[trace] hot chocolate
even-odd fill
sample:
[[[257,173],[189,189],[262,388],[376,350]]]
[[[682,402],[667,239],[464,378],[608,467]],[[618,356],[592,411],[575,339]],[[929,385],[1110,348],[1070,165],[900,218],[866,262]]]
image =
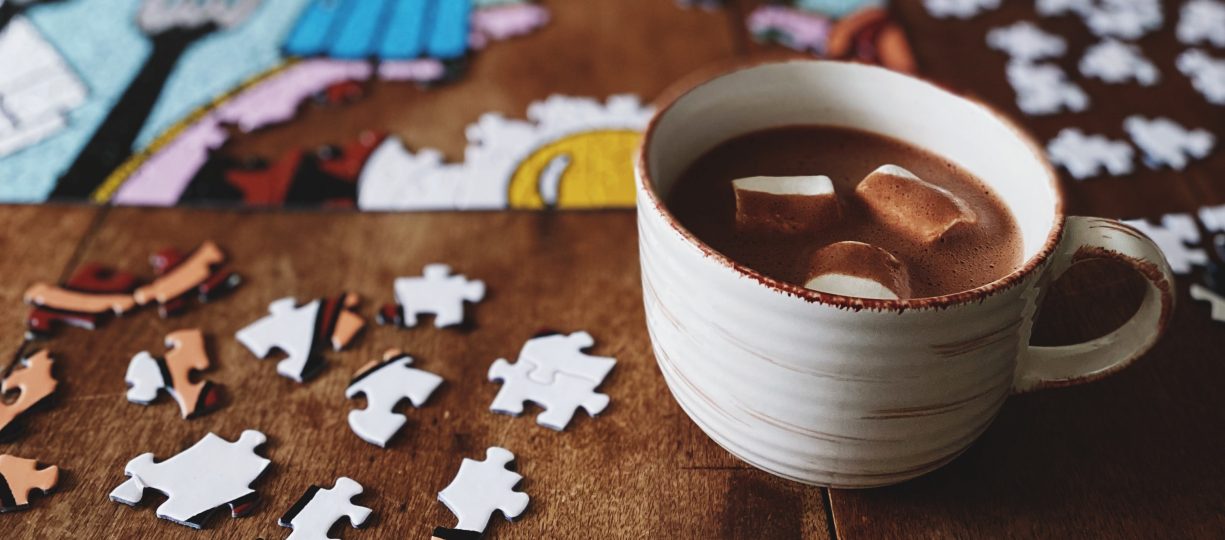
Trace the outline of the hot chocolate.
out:
[[[880,291],[861,295],[878,298],[921,298],[961,292],[989,283],[1013,271],[1022,261],[1022,239],[1013,215],[987,185],[956,165],[902,141],[858,130],[821,126],[795,126],[759,131],[731,139],[704,154],[683,173],[667,197],[668,206],[679,222],[705,243],[734,260],[768,276],[810,288],[844,293],[867,282]]]

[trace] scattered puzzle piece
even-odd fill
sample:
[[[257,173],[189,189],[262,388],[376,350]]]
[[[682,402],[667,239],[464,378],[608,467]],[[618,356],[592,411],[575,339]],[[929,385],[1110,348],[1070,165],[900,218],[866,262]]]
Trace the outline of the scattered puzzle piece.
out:
[[[1205,206],[1200,208],[1197,212],[1199,218],[1207,230],[1211,232],[1225,232],[1225,205],[1218,205],[1216,206]]]
[[[1198,245],[1201,237],[1193,217],[1187,214],[1168,214],[1161,217],[1161,225],[1154,225],[1145,220],[1124,220],[1125,223],[1139,230],[1153,240],[1161,249],[1168,261],[1173,272],[1177,274],[1188,274],[1193,266],[1205,266],[1209,261],[1204,249],[1188,245]]]
[[[254,354],[265,359],[274,348],[282,350],[287,356],[277,364],[277,373],[299,382],[303,382],[318,373],[325,366],[321,351],[329,341],[333,349],[339,351],[349,344],[359,331],[364,327],[365,321],[352,310],[360,303],[360,297],[354,293],[344,293],[334,298],[314,300],[298,307],[294,298],[290,297],[280,299],[270,303],[268,315],[237,331],[236,338]]]
[[[211,513],[220,506],[230,505],[233,517],[242,517],[254,509],[257,493],[249,486],[262,475],[271,461],[258,455],[254,450],[266,442],[266,436],[259,431],[245,430],[236,442],[230,442],[210,432],[193,446],[160,463],[155,463],[153,453],[145,453],[131,460],[125,467],[125,474],[130,478],[111,492],[110,499],[133,507],[140,502],[146,489],[154,489],[165,494],[168,499],[156,509],[158,517],[197,529],[201,528]]]
[[[1052,162],[1065,168],[1077,179],[1083,179],[1105,173],[1116,176],[1127,174],[1133,171],[1133,148],[1124,141],[1113,141],[1101,135],[1087,136],[1077,128],[1065,128],[1047,145],[1047,152]]]
[[[1030,21],[1020,21],[1009,26],[996,28],[989,31],[986,38],[987,44],[992,48],[1006,53],[1014,60],[1030,61],[1063,56],[1067,49],[1066,41],[1061,37],[1044,31]]]
[[[279,526],[294,529],[287,540],[336,540],[328,535],[328,530],[342,518],[347,516],[354,528],[360,528],[372,513],[372,509],[352,504],[351,499],[363,493],[363,486],[348,477],[341,477],[336,480],[333,489],[323,489],[315,485],[310,486],[306,492],[278,521]]]
[[[1178,25],[1176,31],[1178,39],[1184,44],[1191,45],[1207,42],[1219,47],[1225,47],[1225,3],[1218,0],[1189,0],[1182,6]]]
[[[1035,7],[1038,14],[1045,17],[1058,16],[1072,13],[1077,14],[1084,14],[1092,7],[1092,0],[1036,0]]]
[[[91,330],[95,329],[103,317],[109,314],[122,315],[135,307],[136,303],[131,294],[136,286],[136,277],[125,272],[114,271],[96,263],[89,263],[79,268],[68,281],[59,286],[42,283],[33,284],[24,292],[24,301],[33,306],[27,319],[28,337],[33,338],[49,336],[57,322]]]
[[[464,301],[475,303],[482,301],[485,294],[485,283],[480,280],[469,280],[463,275],[451,275],[451,268],[445,264],[430,264],[424,267],[423,277],[405,277],[397,278],[394,283],[396,305],[385,305],[379,313],[378,320],[381,324],[394,324],[407,328],[416,326],[420,314],[433,314],[435,327],[440,328],[461,324],[464,320]]]
[[[1155,65],[1142,55],[1138,47],[1112,39],[1106,39],[1088,48],[1078,65],[1083,76],[1097,78],[1108,83],[1117,84],[1133,80],[1145,86],[1152,86],[1158,82],[1159,73]]]
[[[1145,162],[1151,169],[1166,166],[1176,170],[1181,170],[1185,168],[1190,158],[1205,158],[1215,145],[1215,138],[1212,133],[1201,129],[1189,130],[1167,118],[1150,119],[1137,115],[1131,115],[1124,120],[1124,127],[1137,147],[1143,152]]]
[[[567,335],[558,333],[541,335],[527,341],[521,350],[518,360],[530,362],[536,367],[529,374],[536,382],[551,383],[557,373],[563,373],[600,383],[614,367],[616,362],[615,358],[588,355],[582,351],[594,346],[594,338],[584,330]]]
[[[376,360],[359,369],[346,390],[346,397],[351,399],[362,393],[366,397],[367,405],[366,409],[350,411],[348,418],[349,424],[354,433],[367,442],[382,447],[401,429],[406,420],[405,416],[393,411],[402,400],[408,399],[416,408],[422,406],[437,387],[443,382],[442,378],[432,373],[409,367],[413,359],[397,349],[389,349],[381,361]]]
[[[0,434],[11,426],[14,420],[49,396],[53,394],[58,384],[52,373],[53,362],[47,350],[41,350],[21,361],[22,368],[14,370],[0,382],[0,397],[14,390],[18,392],[16,399],[9,404],[0,399]]]
[[[1126,39],[1135,39],[1161,27],[1164,19],[1160,0],[1096,0],[1096,2],[1087,2],[1078,9],[1086,24],[1094,34],[1100,37],[1114,37]]]
[[[58,483],[58,467],[52,466],[39,469],[36,460],[20,458],[5,454],[0,456],[0,513],[26,509],[29,505],[29,494],[36,489],[40,491],[45,495],[51,492]]]
[[[1217,105],[1225,105],[1225,59],[1217,59],[1196,48],[1182,52],[1178,57],[1176,63],[1179,70],[1190,79],[1193,87],[1205,97],[1208,102]]]
[[[1207,287],[1194,282],[1190,288],[1190,296],[1196,300],[1209,302],[1211,309],[1210,315],[1213,320],[1218,321],[1225,321],[1225,299]]]
[[[1057,113],[1063,110],[1078,112],[1085,110],[1089,103],[1088,97],[1082,89],[1067,80],[1065,72],[1059,67],[1053,64],[1038,64],[1022,61],[1010,61],[1007,67],[1007,76],[1017,95],[1017,104],[1022,111],[1030,115],[1044,115]]]
[[[768,4],[756,7],[746,18],[746,24],[749,31],[758,42],[775,42],[794,50],[823,54],[830,34],[831,22],[827,17],[783,5]]]
[[[185,256],[175,248],[164,249],[151,257],[151,262],[158,277],[153,282],[136,289],[133,296],[137,304],[143,306],[153,302],[158,302],[160,316],[166,317],[180,313],[186,306],[188,294],[195,290],[201,302],[207,302],[237,287],[241,282],[241,277],[224,266],[226,256],[214,242],[206,241],[191,253]]]
[[[588,356],[580,351],[592,344],[591,336],[583,331],[569,335],[552,335],[535,338],[526,344],[518,361],[512,365],[504,359],[495,360],[488,372],[488,379],[493,382],[502,382],[502,386],[491,406],[491,411],[517,416],[523,414],[525,402],[535,403],[546,410],[537,416],[537,424],[559,431],[564,430],[580,406],[594,417],[606,408],[610,400],[607,395],[594,392],[616,362],[611,358]]]
[[[929,14],[936,18],[946,18],[953,17],[963,19],[969,19],[982,12],[997,9],[1001,4],[1001,0],[924,0],[923,4]]]
[[[494,511],[500,511],[511,521],[523,513],[529,503],[529,495],[513,490],[523,477],[507,468],[515,459],[514,453],[500,447],[489,447],[486,452],[486,459],[480,462],[465,457],[456,476],[449,485],[438,494],[438,498],[459,520],[457,529],[479,532],[484,531]]]
[[[210,412],[221,402],[219,388],[209,381],[191,382],[191,372],[208,370],[210,363],[206,353],[203,333],[197,329],[173,331],[166,336],[165,343],[171,350],[162,358],[156,358],[144,350],[134,356],[129,365],[125,379],[129,387],[127,397],[130,402],[148,405],[155,401],[160,390],[164,390],[172,396],[178,404],[183,418],[188,419]]]

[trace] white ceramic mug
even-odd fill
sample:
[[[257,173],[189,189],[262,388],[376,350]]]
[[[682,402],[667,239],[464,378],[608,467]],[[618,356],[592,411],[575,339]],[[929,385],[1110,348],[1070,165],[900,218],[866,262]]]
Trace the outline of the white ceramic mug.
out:
[[[637,169],[637,201],[645,311],[656,358],[672,394],[689,416],[716,442],[746,462],[777,475],[802,482],[836,487],[869,487],[897,483],[937,469],[959,455],[986,429],[1010,394],[1095,380],[1129,365],[1156,342],[1173,311],[1173,277],[1159,249],[1139,232],[1114,220],[1063,216],[1058,178],[1042,151],[1021,129],[988,108],[923,81],[873,66],[824,61],[796,61],[743,68],[693,87],[662,106],[646,132]],[[1023,238],[1024,264],[1008,275],[976,289],[939,297],[905,300],[867,300],[820,293],[766,277],[714,251],[680,225],[664,205],[665,196],[684,169],[712,147],[735,136],[771,127],[807,124],[852,127],[898,138],[952,160],[991,186],[1015,215]],[[1112,258],[1134,267],[1149,281],[1138,313],[1115,332],[1089,342],[1063,347],[1029,346],[1033,320],[1049,284],[1077,261]]]

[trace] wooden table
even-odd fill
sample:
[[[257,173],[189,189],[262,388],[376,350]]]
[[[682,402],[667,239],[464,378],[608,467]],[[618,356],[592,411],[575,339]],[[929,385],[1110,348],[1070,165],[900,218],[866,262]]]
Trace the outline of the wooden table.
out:
[[[48,345],[56,355],[60,390],[52,406],[29,415],[16,441],[0,443],[0,450],[58,465],[64,470],[59,490],[25,512],[0,517],[4,537],[278,537],[288,533],[274,522],[312,484],[330,485],[337,476],[352,476],[368,489],[357,501],[376,510],[368,531],[344,531],[345,538],[427,537],[432,527],[455,523],[436,497],[466,457],[481,458],[485,447],[498,444],[514,451],[532,504],[519,523],[491,522],[490,536],[524,538],[754,538],[1219,537],[1225,534],[1225,401],[1222,327],[1186,295],[1189,279],[1179,280],[1180,303],[1167,337],[1135,367],[1099,383],[1012,398],[983,438],[951,465],[901,486],[867,491],[824,490],[786,482],[746,466],[709,441],[671,400],[650,352],[640,301],[633,212],[363,214],[0,206],[0,336],[0,354],[10,360]],[[679,11],[667,0],[597,2],[547,1],[556,19],[536,37],[506,42],[481,53],[464,80],[440,92],[387,88],[345,110],[309,109],[296,125],[238,137],[227,152],[271,156],[290,146],[340,141],[362,129],[383,128],[417,146],[436,146],[458,159],[463,126],[488,109],[519,116],[527,103],[551,92],[600,96],[624,91],[652,97],[671,81],[710,63],[780,54],[747,38],[742,19],[756,1],[733,1],[723,12]],[[276,375],[273,360],[257,360],[232,338],[235,331],[264,314],[270,300],[291,295],[303,300],[350,290],[364,295],[364,316],[391,299],[391,280],[439,260],[487,281],[491,290],[469,330],[399,329],[370,325],[349,351],[328,354],[328,369],[304,387]],[[165,321],[146,309],[92,332],[68,329],[46,343],[22,343],[22,292],[32,281],[64,279],[83,262],[98,261],[148,275],[147,255],[164,246],[191,248],[207,238],[220,243],[246,281],[233,295]],[[129,459],[147,450],[164,460],[211,431],[231,440],[250,427],[270,437],[262,451],[274,464],[255,485],[263,502],[252,516],[237,520],[215,515],[202,534],[154,517],[155,495],[135,510],[107,500]],[[487,411],[498,386],[484,380],[494,358],[514,358],[523,342],[540,329],[589,330],[598,338],[594,353],[618,357],[618,365],[602,388],[613,404],[599,419],[579,415],[564,434]],[[1017,113],[1003,75],[1004,57],[981,46],[985,29],[1033,17],[1031,3],[1014,2],[969,22],[934,21],[915,0],[894,2],[925,75]],[[1087,114],[1019,119],[1043,141],[1068,124],[1120,138],[1122,117],[1132,112],[1167,115],[1190,126],[1225,126],[1225,109],[1209,107],[1170,66],[1179,48],[1168,29],[1141,42],[1170,80],[1154,90],[1084,83],[1095,103]],[[144,408],[125,401],[123,377],[130,356],[143,349],[160,354],[165,333],[190,326],[206,331],[215,368],[203,376],[225,386],[226,404],[212,415],[185,422],[169,400]],[[1225,202],[1225,151],[1183,173],[1142,171],[1124,178],[1065,183],[1070,213],[1117,217],[1151,216]],[[347,411],[365,404],[343,398],[352,371],[394,345],[447,381],[424,408],[409,411],[406,431],[385,450],[360,441],[346,426]],[[1106,264],[1079,268],[1058,284],[1038,324],[1036,341],[1049,344],[1078,341],[1115,327],[1137,306],[1138,280]],[[1080,24],[1067,18],[1044,23],[1067,36]],[[395,114],[382,114],[379,101],[400,103]],[[1176,2],[1168,2],[1166,26],[1176,20]],[[1082,50],[1089,38],[1072,39],[1072,50]],[[1074,69],[1075,54],[1060,62]]]

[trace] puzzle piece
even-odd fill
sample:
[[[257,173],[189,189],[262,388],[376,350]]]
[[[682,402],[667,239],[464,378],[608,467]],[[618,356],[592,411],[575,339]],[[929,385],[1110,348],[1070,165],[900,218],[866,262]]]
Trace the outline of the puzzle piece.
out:
[[[1200,208],[1197,212],[1199,218],[1207,230],[1211,232],[1225,232],[1225,205],[1218,205],[1216,206],[1205,206]]]
[[[1190,79],[1193,87],[1205,97],[1208,102],[1217,105],[1225,105],[1225,59],[1217,59],[1196,48],[1182,52],[1177,58],[1176,64],[1179,70]]]
[[[986,38],[987,45],[992,48],[1006,53],[1014,60],[1030,61],[1063,56],[1067,49],[1066,41],[1061,37],[1044,31],[1030,21],[1020,21],[1009,26],[996,28],[989,31]]]
[[[1080,61],[1079,68],[1084,77],[1098,78],[1108,83],[1117,84],[1133,80],[1144,86],[1152,86],[1158,82],[1159,73],[1155,65],[1143,56],[1138,47],[1108,38],[1090,47]]]
[[[158,517],[197,529],[201,528],[211,513],[220,506],[230,505],[233,517],[242,517],[254,509],[257,493],[249,486],[262,475],[271,461],[258,455],[254,450],[266,442],[266,436],[259,431],[245,430],[236,442],[230,442],[210,432],[193,446],[160,463],[155,463],[153,453],[145,453],[129,461],[125,468],[125,474],[130,478],[111,492],[110,499],[133,507],[140,502],[146,489],[154,489],[165,494],[168,498],[157,510]]]
[[[1135,39],[1161,27],[1163,20],[1162,6],[1160,0],[1098,0],[1094,2],[1088,2],[1086,7],[1081,8],[1080,13],[1085,23],[1096,36],[1103,37],[1114,37],[1126,39]]]
[[[1182,6],[1176,33],[1179,40],[1186,45],[1194,45],[1205,42],[1210,43],[1218,47],[1225,47],[1225,3],[1218,0],[1189,0]]]
[[[358,371],[346,390],[345,396],[350,399],[364,393],[367,401],[367,409],[350,411],[348,418],[349,424],[354,433],[367,442],[382,447],[397,433],[406,421],[406,417],[393,411],[400,401],[408,398],[415,408],[422,406],[437,387],[443,382],[442,378],[432,373],[409,367],[413,359],[397,349],[389,349],[381,361],[372,361]]]
[[[14,390],[18,392],[17,398],[12,403],[6,403],[0,398],[0,435],[4,432],[17,418],[53,393],[58,384],[52,373],[53,362],[47,350],[41,350],[21,361],[22,369],[14,370],[0,382],[0,397]]]
[[[553,372],[550,382],[541,382],[532,377],[532,372],[538,367],[530,360],[522,358],[513,365],[503,359],[497,359],[488,370],[488,381],[501,382],[502,386],[491,405],[491,411],[516,416],[523,414],[525,402],[535,403],[546,410],[537,416],[537,424],[559,431],[564,430],[580,406],[594,417],[606,408],[610,400],[607,395],[595,392],[601,381],[586,378],[554,370],[565,367],[559,363],[546,367],[545,373]],[[589,374],[597,372],[601,369],[598,363],[583,369]]]
[[[416,326],[420,314],[434,314],[435,327],[440,328],[461,324],[464,320],[464,301],[475,303],[483,299],[485,292],[484,282],[480,280],[468,280],[463,274],[451,275],[451,268],[445,264],[430,264],[424,267],[423,277],[405,277],[397,278],[394,283],[396,305],[386,305],[380,312],[378,320],[382,324],[394,324],[407,328]]]
[[[360,528],[372,513],[372,509],[352,504],[351,499],[363,493],[363,486],[348,477],[341,477],[336,480],[333,489],[323,489],[315,485],[310,486],[306,492],[278,521],[279,526],[294,529],[287,540],[335,540],[327,534],[329,529],[343,517],[347,516],[354,528]]]
[[[58,467],[52,466],[39,469],[36,460],[19,458],[8,454],[0,456],[0,513],[26,509],[29,505],[29,495],[35,489],[39,490],[45,495],[51,492],[58,483]]]
[[[582,351],[594,346],[594,340],[590,334],[581,330],[568,335],[556,333],[540,335],[527,341],[522,348],[518,360],[530,362],[536,367],[529,374],[533,380],[543,383],[551,383],[558,372],[600,383],[614,367],[616,362],[615,358],[589,355]]]
[[[923,5],[931,16],[937,18],[946,18],[953,17],[961,19],[969,19],[982,12],[997,9],[1001,4],[1001,0],[924,0]]]
[[[156,358],[144,350],[134,356],[129,365],[125,379],[129,387],[127,397],[130,402],[148,405],[156,400],[159,390],[164,390],[172,396],[178,404],[183,418],[188,419],[210,412],[221,402],[219,388],[209,381],[191,382],[191,372],[208,370],[210,363],[206,353],[203,333],[197,329],[174,331],[166,336],[165,343],[171,350],[162,358]]]
[[[58,286],[45,283],[34,283],[24,293],[24,301],[33,306],[27,320],[27,336],[32,339],[49,336],[57,322],[91,330],[95,329],[106,315],[122,315],[135,307],[136,303],[131,294],[136,286],[136,277],[128,273],[115,271],[95,263],[88,263],[77,269],[69,280]]]
[[[1188,274],[1193,266],[1205,266],[1209,261],[1204,249],[1188,245],[1198,245],[1201,237],[1193,217],[1187,214],[1168,214],[1161,217],[1161,225],[1154,225],[1145,220],[1124,220],[1124,223],[1137,229],[1149,237],[1158,245],[1170,264],[1171,270],[1177,274]]]
[[[1209,288],[1194,282],[1190,288],[1190,296],[1195,300],[1210,302],[1211,310],[1210,315],[1213,320],[1218,321],[1225,321],[1225,298],[1217,294]]]
[[[207,302],[237,287],[241,282],[241,277],[224,266],[227,257],[213,241],[207,241],[186,256],[173,247],[165,249],[151,256],[151,263],[158,277],[152,282],[136,289],[133,296],[137,304],[143,306],[153,302],[158,303],[160,316],[166,317],[180,313],[186,307],[187,295],[193,291],[197,293],[199,301]]]
[[[1065,15],[1070,13],[1081,14],[1087,13],[1092,6],[1092,0],[1036,0],[1035,5],[1036,10],[1039,15],[1046,17]]]
[[[500,447],[489,447],[486,452],[486,460],[480,461],[464,458],[456,476],[449,485],[438,494],[438,498],[459,520],[457,529],[479,532],[484,531],[493,512],[499,510],[511,521],[523,513],[529,503],[529,495],[513,490],[523,477],[507,468],[515,459],[514,453]]]
[[[345,293],[333,298],[315,300],[300,306],[296,306],[296,301],[293,297],[282,298],[271,303],[269,307],[270,314],[237,331],[236,338],[259,358],[267,357],[273,348],[281,349],[287,356],[277,364],[277,373],[299,382],[303,382],[318,373],[324,366],[322,352],[325,343],[330,342],[333,349],[339,351],[349,344],[359,331],[364,327],[365,321],[352,310],[360,303],[360,297],[354,293]]]
[[[1133,115],[1124,119],[1124,127],[1137,147],[1143,152],[1145,164],[1155,169],[1165,165],[1177,170],[1185,169],[1190,157],[1203,158],[1207,156],[1215,144],[1214,134],[1202,129],[1189,130],[1167,118],[1148,119],[1138,115]]]
[[[1010,61],[1007,68],[1007,76],[1017,95],[1017,106],[1025,113],[1031,115],[1044,115],[1057,113],[1063,110],[1078,112],[1085,110],[1089,103],[1088,97],[1082,89],[1067,80],[1066,74],[1061,68],[1053,64],[1038,64],[1022,61]]]
[[[1127,174],[1133,171],[1133,148],[1125,142],[1111,140],[1101,135],[1087,136],[1077,128],[1064,128],[1047,146],[1048,155],[1053,163],[1064,166],[1076,179],[1083,179],[1105,173],[1116,176]]]

